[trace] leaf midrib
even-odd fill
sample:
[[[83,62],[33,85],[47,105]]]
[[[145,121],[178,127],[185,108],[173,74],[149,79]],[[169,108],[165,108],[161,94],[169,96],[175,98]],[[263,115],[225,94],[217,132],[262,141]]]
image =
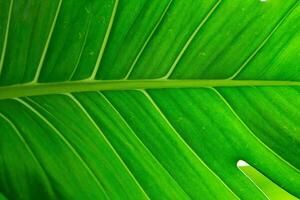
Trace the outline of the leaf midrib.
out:
[[[4,86],[0,87],[0,99],[14,98],[18,97],[31,96],[51,94],[66,93],[75,92],[94,91],[117,90],[159,89],[166,88],[192,88],[215,87],[226,87],[249,86],[300,86],[300,81],[286,81],[264,80],[241,80],[211,79],[207,80],[191,79],[182,79],[178,80],[174,79],[173,80],[167,79],[143,79],[139,80],[97,80],[89,81],[91,80],[75,81],[58,82],[48,83],[29,83],[12,85],[8,86]]]

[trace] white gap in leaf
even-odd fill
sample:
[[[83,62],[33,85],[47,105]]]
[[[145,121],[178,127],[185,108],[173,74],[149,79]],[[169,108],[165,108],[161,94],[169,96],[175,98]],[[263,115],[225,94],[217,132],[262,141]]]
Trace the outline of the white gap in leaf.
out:
[[[250,165],[246,162],[242,160],[238,160],[237,165],[237,167],[241,167],[248,166]]]
[[[297,200],[297,198],[290,194],[279,186],[277,185],[268,178],[265,176],[255,168],[248,164],[246,161],[242,160],[238,160],[237,162],[237,166],[242,173],[251,181],[257,186],[259,190],[260,190],[265,194],[268,199],[275,200],[282,200],[280,199],[289,200]]]

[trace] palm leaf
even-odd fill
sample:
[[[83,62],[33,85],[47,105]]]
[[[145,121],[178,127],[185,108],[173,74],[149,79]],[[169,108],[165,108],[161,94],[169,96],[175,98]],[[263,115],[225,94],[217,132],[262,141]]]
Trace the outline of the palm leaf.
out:
[[[300,8],[298,0],[239,1],[195,0],[127,0],[62,0],[50,1],[0,0],[0,192],[8,199],[267,199],[266,195],[237,167],[238,160],[244,160],[275,183],[296,197],[300,197],[300,122],[300,67],[299,63],[300,29]]]

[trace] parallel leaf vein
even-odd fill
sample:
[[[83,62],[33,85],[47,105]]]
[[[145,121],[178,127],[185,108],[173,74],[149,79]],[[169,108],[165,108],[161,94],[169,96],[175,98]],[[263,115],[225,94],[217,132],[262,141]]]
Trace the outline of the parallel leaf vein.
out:
[[[51,26],[46,42],[43,50],[42,53],[39,64],[38,65],[35,76],[34,77],[32,82],[37,82],[39,78],[43,65],[46,54],[49,46],[53,31],[55,27],[58,16],[61,9],[62,1],[63,0],[59,0],[58,6],[52,23]]]
[[[115,3],[112,12],[107,29],[102,43],[96,63],[92,73],[89,79],[90,80],[94,80],[98,71],[106,46],[110,35],[113,24],[117,10],[118,4],[119,4],[119,0],[115,0]]]
[[[152,153],[151,151],[137,135],[135,132],[128,123],[126,119],[123,116],[115,107],[112,103],[103,93],[99,92],[98,92],[107,102],[115,112],[121,119],[128,128],[134,135],[136,138],[145,148],[154,160],[165,170],[167,174],[169,174],[172,179],[182,190],[187,196],[189,196],[184,190],[174,177],[171,174],[163,165]]]
[[[3,67],[4,60],[6,52],[8,38],[10,23],[11,23],[11,19],[13,4],[14,0],[11,0],[10,4],[9,9],[8,17],[6,27],[4,39],[2,51],[0,59],[0,77],[1,75],[1,74]]]
[[[165,15],[169,9],[171,4],[172,4],[173,0],[170,0],[169,4],[167,5],[160,18],[149,35],[144,43],[142,47],[139,51],[131,66],[130,67],[128,72],[124,78],[124,80],[128,79],[135,66],[138,61],[144,50],[148,44],[153,35],[156,31],[159,26],[163,20],[165,16]]]
[[[87,171],[88,173],[96,183],[100,190],[103,191],[107,199],[109,199],[109,198],[104,188],[97,178],[93,171],[90,168],[86,162],[77,151],[73,146],[63,135],[55,126],[40,113],[34,108],[23,100],[19,98],[15,98],[15,100],[22,104],[27,108],[41,119],[42,119],[43,122],[53,130],[66,145],[75,156],[80,162]]]
[[[186,42],[185,44],[179,53],[174,62],[167,73],[161,78],[164,79],[168,79],[171,74],[172,74],[176,67],[179,62],[187,49],[197,34],[200,30],[206,23],[212,15],[216,10],[222,1],[223,0],[218,0],[217,2],[211,9],[203,19],[197,27],[189,38]]]
[[[238,200],[239,198],[235,193],[220,177],[204,162],[198,155],[186,142],[182,137],[177,131],[175,128],[169,121],[163,112],[162,112],[158,106],[152,98],[148,93],[146,90],[141,90],[143,94],[144,94],[154,107],[161,116],[176,135],[190,151],[203,165],[206,168],[223,184],[225,188],[227,188]]]
[[[225,104],[234,115],[239,121],[253,137],[264,147],[270,152],[274,155],[280,160],[296,171],[300,173],[300,170],[295,167],[288,162],[275,152],[268,146],[257,137],[256,135],[249,127],[241,118],[230,104],[227,100],[219,91],[214,88],[211,88],[219,97]]]
[[[144,194],[147,199],[149,199],[148,195],[146,193],[143,189],[140,184],[136,179],[126,164],[118,153],[105,135],[98,125],[90,115],[81,103],[76,97],[71,94],[66,94],[78,107],[81,111],[82,110],[91,123],[97,130],[100,134],[106,143],[113,152],[115,154],[122,165],[126,170],[131,177]]]
[[[50,188],[52,193],[54,194],[53,189],[53,187],[48,176],[46,171],[42,165],[39,161],[37,157],[34,153],[34,151],[33,151],[28,143],[22,135],[21,133],[14,123],[2,113],[0,111],[0,117],[4,119],[11,127],[14,131],[18,137],[24,145],[26,149],[27,150],[34,161],[41,170],[45,177],[48,184]]]
[[[227,78],[229,80],[231,80],[235,78],[239,75],[241,71],[245,69],[248,64],[252,61],[259,52],[268,42],[275,32],[280,28],[283,23],[297,7],[300,1],[297,1],[284,15],[277,23],[267,36],[257,47],[253,52],[246,60],[237,70],[234,74]]]

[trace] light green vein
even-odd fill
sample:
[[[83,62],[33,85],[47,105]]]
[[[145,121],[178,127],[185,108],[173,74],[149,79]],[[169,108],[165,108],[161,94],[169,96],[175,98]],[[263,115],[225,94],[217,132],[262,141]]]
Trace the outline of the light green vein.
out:
[[[89,12],[88,17],[88,21],[85,34],[84,35],[84,39],[81,47],[80,52],[76,61],[76,63],[71,74],[68,79],[68,80],[72,80],[73,77],[76,72],[77,69],[82,57],[82,54],[86,46],[87,39],[89,34],[91,22],[92,22],[92,16]]]
[[[268,42],[269,40],[273,35],[279,28],[290,14],[296,9],[300,1],[297,1],[286,13],[279,21],[267,36],[263,41],[254,51],[246,60],[236,71],[234,74],[227,78],[229,80],[231,80],[238,76],[239,74],[248,64],[258,53]]]
[[[200,30],[206,23],[210,17],[215,11],[222,1],[223,0],[219,0],[211,9],[203,19],[192,34],[187,41],[184,46],[179,53],[177,57],[167,73],[161,78],[166,79],[168,79],[171,74],[172,74],[180,60],[187,49],[197,34]]]
[[[254,181],[254,180],[251,179],[250,176],[249,176],[242,170],[241,169],[241,168],[237,166],[238,170],[246,177],[248,178],[251,183],[255,185],[258,190],[262,193],[263,193],[263,194],[266,198],[267,200],[271,200],[270,199],[262,189],[260,188],[259,187]]]
[[[192,88],[215,87],[226,87],[249,86],[300,86],[300,81],[276,81],[254,80],[211,80],[183,79],[179,80],[151,79],[139,80],[110,80],[80,81],[71,81],[52,83],[42,83],[20,84],[0,87],[0,99],[13,98],[18,97],[51,94],[68,93],[73,92],[94,91],[117,90],[147,89],[177,88]]]
[[[123,79],[125,80],[128,79],[128,78],[133,70],[136,64],[140,57],[147,45],[150,40],[158,27],[162,21],[165,15],[170,7],[170,6],[173,1],[174,0],[170,0],[170,1],[163,12],[160,18],[156,24],[153,29],[144,43],[142,47],[138,53],[131,66],[130,67],[128,72]]]
[[[159,166],[161,166],[172,179],[182,190],[186,195],[190,198],[190,197],[184,190],[177,181],[170,173],[159,161],[152,153],[150,150],[136,134],[129,124],[128,124],[126,120],[121,114],[110,101],[103,93],[99,92],[98,92],[101,97],[108,103],[115,112],[121,119],[129,130],[133,133],[135,138],[140,142],[143,147],[145,147],[145,148],[151,157],[157,162]]]
[[[75,156],[81,163],[88,173],[92,178],[95,182],[99,188],[103,193],[105,195],[106,199],[109,199],[106,192],[101,184],[93,172],[85,161],[76,150],[72,145],[63,135],[56,127],[41,114],[34,108],[30,105],[21,99],[17,98],[15,100],[22,104],[27,108],[41,119],[42,119],[43,122],[53,130],[66,145]]]
[[[218,179],[224,186],[226,188],[238,199],[240,199],[230,187],[214,172],[196,153],[186,142],[177,131],[173,125],[172,125],[164,114],[146,90],[141,90],[141,91],[146,97],[150,102],[156,110],[161,116],[169,127],[171,128],[174,133],[178,138],[184,144],[186,148],[188,148],[193,155],[199,160],[202,165]]]
[[[75,97],[71,94],[66,94],[77,106],[86,116],[94,127],[95,127],[102,137],[106,143],[116,156],[119,160],[128,173],[137,185],[139,188],[144,194],[146,198],[146,199],[150,199],[139,183],[134,176],[128,167],[122,159],[121,157],[117,152],[113,146],[110,142],[97,124],[94,120],[86,110],[76,97]]]
[[[36,157],[34,153],[25,139],[22,135],[18,128],[17,128],[13,122],[2,113],[0,111],[0,117],[4,119],[11,127],[14,131],[20,140],[24,145],[26,150],[28,151],[30,155],[33,159],[34,162],[36,163],[37,167],[41,169],[41,171],[46,179],[47,183],[52,194],[50,194],[54,196],[52,197],[55,197],[52,186],[45,170],[42,166],[40,162],[39,162],[37,157]]]
[[[226,99],[220,92],[213,88],[211,88],[218,96],[224,103],[229,109],[233,114],[246,129],[258,142],[270,152],[274,155],[280,160],[287,165],[293,169],[298,172],[300,172],[300,170],[295,167],[288,162],[275,152],[263,142],[259,139],[256,135],[248,126],[240,117],[232,107],[228,101]]]
[[[4,60],[4,59],[6,51],[8,36],[10,24],[12,11],[13,4],[14,0],[11,0],[9,10],[7,22],[6,27],[4,39],[3,48],[2,53],[0,59],[0,76],[2,71]]]
[[[94,80],[98,71],[99,67],[100,66],[103,55],[104,52],[107,44],[112,27],[116,13],[119,2],[119,0],[115,0],[115,2],[110,19],[107,29],[105,34],[104,39],[99,52],[95,66],[91,75],[88,79],[89,80]]]
[[[39,78],[46,54],[49,46],[53,31],[55,27],[58,16],[61,8],[62,0],[59,0],[58,6],[52,23],[51,26],[46,42],[42,53],[40,61],[37,68],[36,73],[32,82],[37,82]]]

